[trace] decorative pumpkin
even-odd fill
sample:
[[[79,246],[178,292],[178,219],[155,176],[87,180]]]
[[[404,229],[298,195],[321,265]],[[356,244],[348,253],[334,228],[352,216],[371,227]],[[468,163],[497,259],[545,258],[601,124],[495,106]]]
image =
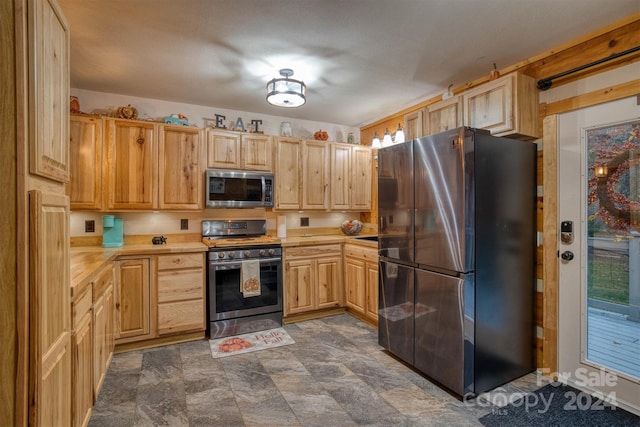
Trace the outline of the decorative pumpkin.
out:
[[[328,140],[328,133],[325,131],[320,130],[316,132],[315,132],[313,136],[315,140],[320,140],[324,141]]]
[[[133,119],[137,119],[138,115],[138,112],[136,108],[131,106],[131,104],[126,105],[128,106],[123,106],[119,107],[116,111],[116,115],[118,118]]]

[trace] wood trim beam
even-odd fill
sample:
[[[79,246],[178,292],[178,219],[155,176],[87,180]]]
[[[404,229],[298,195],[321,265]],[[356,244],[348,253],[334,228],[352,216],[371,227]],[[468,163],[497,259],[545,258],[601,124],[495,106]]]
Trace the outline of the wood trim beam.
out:
[[[544,190],[543,199],[544,204],[543,219],[544,240],[543,245],[543,280],[544,284],[543,299],[543,328],[544,332],[543,345],[543,367],[553,372],[557,372],[558,353],[558,277],[558,187],[557,177],[558,163],[557,114],[545,117],[543,124],[543,186]]]
[[[635,80],[604,88],[591,92],[554,102],[546,104],[544,108],[544,115],[549,116],[588,107],[640,94],[640,79]]]

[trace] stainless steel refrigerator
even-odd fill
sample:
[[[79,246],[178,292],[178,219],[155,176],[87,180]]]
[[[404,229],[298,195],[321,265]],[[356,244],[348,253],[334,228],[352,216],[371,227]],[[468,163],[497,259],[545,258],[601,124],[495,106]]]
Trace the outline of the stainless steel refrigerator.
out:
[[[378,183],[380,276],[379,285],[379,343],[387,350],[459,396],[474,396],[535,370],[534,353],[536,146],[532,143],[491,136],[488,132],[467,128],[459,128],[381,149],[378,153]]]

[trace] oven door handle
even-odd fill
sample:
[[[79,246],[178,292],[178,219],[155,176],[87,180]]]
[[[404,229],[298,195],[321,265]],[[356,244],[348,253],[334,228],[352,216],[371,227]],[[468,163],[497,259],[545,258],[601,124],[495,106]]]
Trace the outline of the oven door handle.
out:
[[[209,264],[217,270],[224,270],[241,269],[241,262],[220,262],[210,261]],[[260,265],[261,266],[264,264],[274,263],[281,262],[282,258],[277,257],[275,258],[269,258],[259,259]]]

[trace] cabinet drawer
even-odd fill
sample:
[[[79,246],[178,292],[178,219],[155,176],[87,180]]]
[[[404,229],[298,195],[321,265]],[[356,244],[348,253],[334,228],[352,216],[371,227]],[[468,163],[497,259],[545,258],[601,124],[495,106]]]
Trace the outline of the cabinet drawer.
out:
[[[331,255],[341,256],[341,244],[331,244],[329,245],[305,246],[286,248],[285,251],[285,259],[292,259],[300,257],[306,258],[317,256],[333,256]]]
[[[203,253],[183,253],[181,254],[175,254],[158,256],[157,265],[158,270],[184,269],[185,268],[202,268],[204,264],[204,257]]]
[[[114,266],[110,265],[101,272],[93,282],[93,301],[97,300],[104,292],[109,285],[113,283],[114,275],[113,267]]]
[[[184,300],[195,299],[204,297],[204,272],[201,268],[196,270],[170,271],[158,272],[158,302],[180,301]]]
[[[192,330],[204,330],[205,326],[205,308],[203,299],[196,300],[158,304],[158,330],[159,334],[164,334]]]
[[[350,257],[361,259],[371,262],[378,263],[378,254],[377,250],[372,249],[354,245],[345,245],[345,256]]]
[[[85,292],[79,296],[73,301],[72,306],[72,323],[75,331],[79,326],[79,324],[83,316],[91,310],[93,300],[92,293],[93,295],[91,286],[87,286]]]

